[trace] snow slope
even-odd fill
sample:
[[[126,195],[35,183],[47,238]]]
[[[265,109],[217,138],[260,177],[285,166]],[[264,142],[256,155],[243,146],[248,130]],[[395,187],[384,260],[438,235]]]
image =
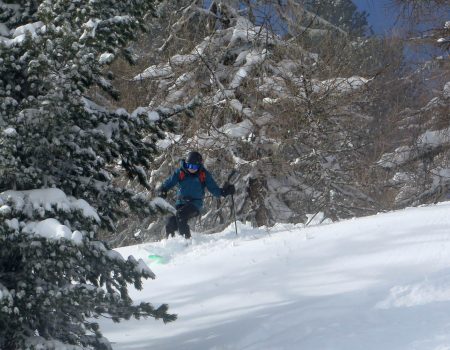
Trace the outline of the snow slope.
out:
[[[157,276],[156,281],[147,281],[143,291],[131,291],[135,301],[148,300],[155,304],[169,303],[172,312],[177,313],[179,318],[176,322],[166,325],[152,319],[113,324],[103,320],[102,325],[105,336],[114,342],[113,349],[167,349],[200,350],[207,349],[272,350],[291,349],[314,350],[450,350],[450,201],[433,206],[420,207],[325,225],[309,227],[279,225],[269,230],[253,229],[244,225],[239,226],[239,237],[235,236],[233,225],[220,234],[205,236],[194,234],[192,245],[186,246],[181,238],[118,249],[125,256],[131,254],[148,262]],[[151,264],[148,255],[153,253],[162,254],[167,258],[166,264]]]

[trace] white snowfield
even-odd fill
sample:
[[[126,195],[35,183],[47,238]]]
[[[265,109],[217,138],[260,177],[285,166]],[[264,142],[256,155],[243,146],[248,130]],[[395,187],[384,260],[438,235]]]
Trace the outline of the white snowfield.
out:
[[[305,228],[300,226],[278,225],[269,230],[255,229],[239,224],[239,236],[235,236],[233,225],[222,233],[208,236],[195,234],[191,245],[185,246],[182,238],[177,238],[118,249],[125,257],[130,254],[149,263],[157,278],[146,283],[143,291],[131,291],[135,301],[149,301],[156,305],[168,302],[171,312],[178,314],[178,321],[166,325],[153,319],[128,321],[117,324],[102,320],[104,335],[112,341],[114,349],[141,350],[220,350],[279,350],[283,349],[322,350],[450,350],[450,201],[436,205],[414,208],[336,223]],[[164,264],[151,264],[148,255],[153,253],[163,255],[168,261]]]

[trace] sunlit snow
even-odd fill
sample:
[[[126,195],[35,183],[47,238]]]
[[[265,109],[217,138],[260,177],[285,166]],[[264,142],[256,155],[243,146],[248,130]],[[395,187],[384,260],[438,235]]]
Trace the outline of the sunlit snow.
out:
[[[330,350],[438,350],[450,348],[450,318],[448,314],[450,302],[450,202],[427,206],[317,226],[314,219],[307,229],[301,225],[278,225],[269,229],[255,229],[240,223],[237,237],[233,225],[221,233],[212,235],[195,234],[188,246],[183,238],[179,237],[155,243],[147,243],[118,249],[125,256],[131,254],[144,260],[156,274],[156,280],[146,282],[143,291],[132,291],[132,297],[138,301],[146,300],[155,304],[168,303],[171,311],[179,315],[176,322],[167,324],[151,319],[114,324],[105,320],[102,324],[105,336],[114,342],[113,349],[142,350],[181,349],[185,350],[222,349],[270,350],[275,349]],[[163,263],[155,264],[148,256],[156,254],[164,257]]]

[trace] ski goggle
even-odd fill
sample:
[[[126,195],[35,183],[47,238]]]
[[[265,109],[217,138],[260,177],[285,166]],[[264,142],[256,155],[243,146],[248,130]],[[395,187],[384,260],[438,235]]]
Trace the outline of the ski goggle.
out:
[[[188,163],[185,163],[185,167],[186,169],[197,170],[201,167],[200,166],[199,164]]]

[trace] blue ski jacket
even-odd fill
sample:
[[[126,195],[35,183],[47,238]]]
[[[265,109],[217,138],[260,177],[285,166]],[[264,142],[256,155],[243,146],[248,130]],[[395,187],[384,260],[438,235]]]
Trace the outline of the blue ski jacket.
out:
[[[192,174],[186,170],[182,166],[173,173],[173,174],[164,181],[160,189],[164,191],[168,191],[176,185],[178,185],[176,206],[190,202],[194,204],[200,212],[201,208],[202,210],[205,193],[205,187],[216,197],[220,197],[222,194],[222,189],[217,184],[210,173],[202,165],[196,173]],[[202,171],[204,174],[204,183],[200,179],[200,175]],[[181,171],[185,174],[180,175]]]

